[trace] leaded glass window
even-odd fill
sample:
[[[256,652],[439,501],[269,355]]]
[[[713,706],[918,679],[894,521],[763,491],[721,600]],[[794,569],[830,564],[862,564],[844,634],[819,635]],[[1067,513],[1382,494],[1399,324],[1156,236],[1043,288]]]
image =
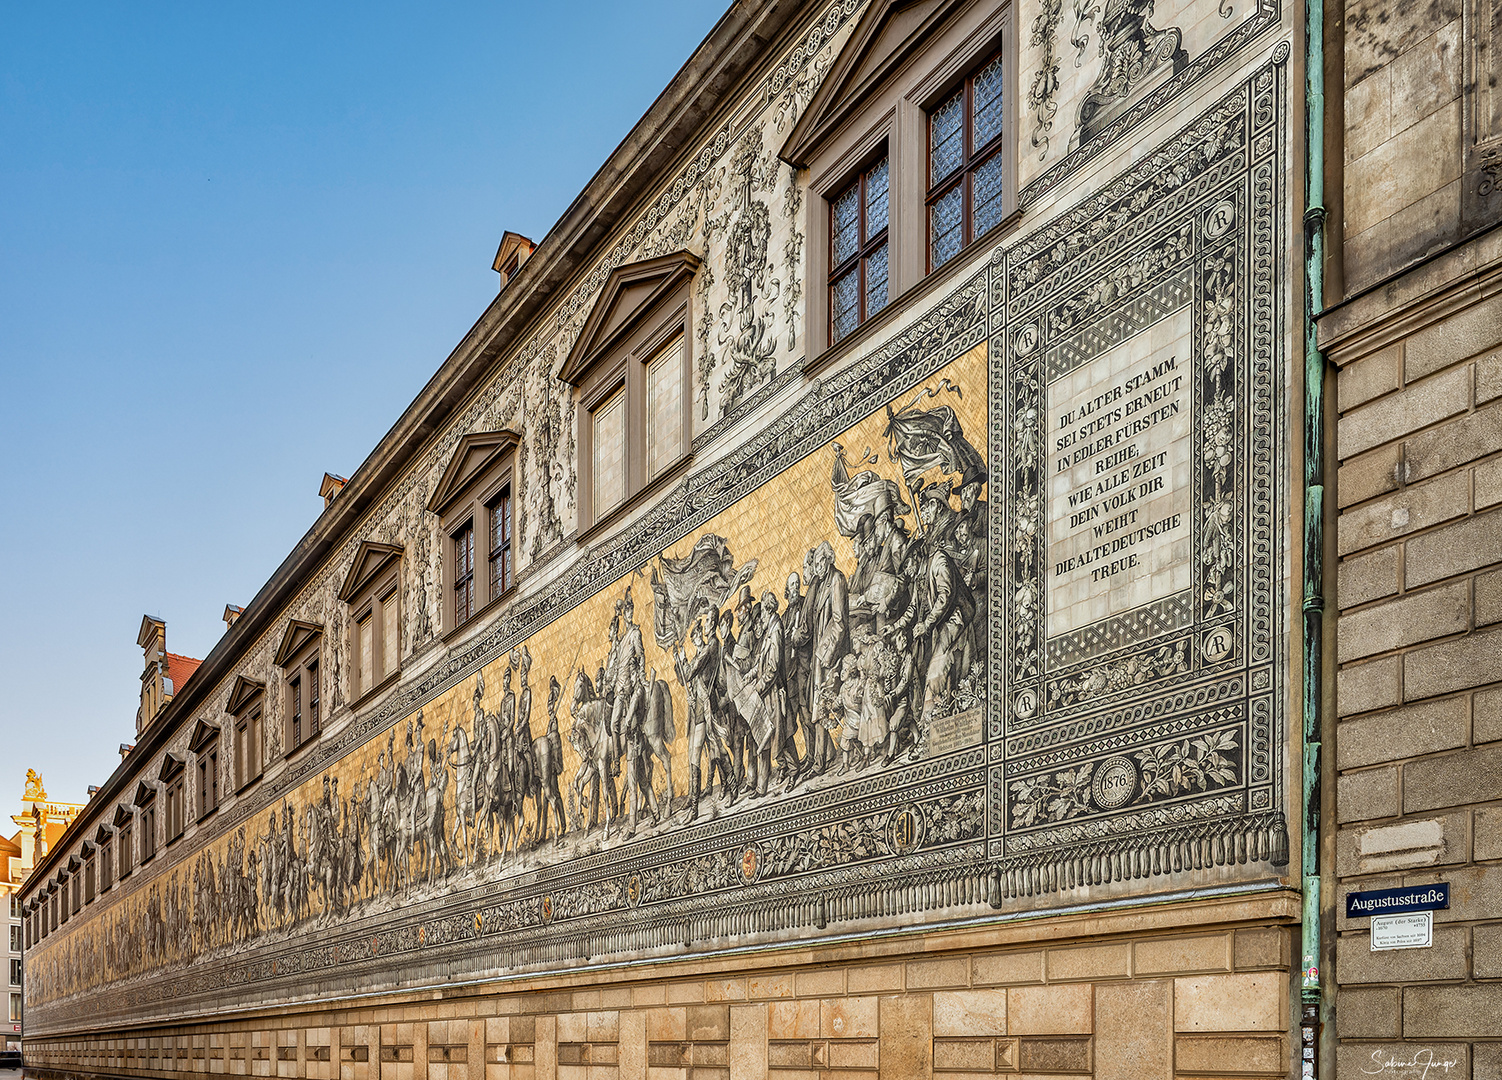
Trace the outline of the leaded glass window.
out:
[[[593,410],[592,419],[593,426],[592,495],[595,516],[611,508],[624,500],[626,487],[625,426],[625,392],[623,388]]]
[[[682,456],[683,436],[683,338],[679,335],[646,364],[646,463],[648,481],[655,479]]]
[[[889,183],[888,158],[884,155],[830,199],[830,344],[838,342],[887,305],[888,297],[888,223]]]
[[[1005,217],[1007,181],[1004,153],[1005,102],[1003,57],[999,53],[989,57],[951,94],[929,112],[927,225],[929,270],[935,270],[954,257],[965,245],[994,228]]]
[[[513,511],[510,485],[508,483],[488,506],[491,530],[489,558],[491,598],[498,597],[512,586],[514,570],[512,546]]]

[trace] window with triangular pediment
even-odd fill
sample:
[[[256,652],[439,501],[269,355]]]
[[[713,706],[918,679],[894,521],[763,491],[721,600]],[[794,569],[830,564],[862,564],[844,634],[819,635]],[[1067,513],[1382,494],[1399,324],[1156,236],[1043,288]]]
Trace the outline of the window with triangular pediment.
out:
[[[578,505],[580,530],[591,530],[630,506],[642,494],[678,472],[690,457],[693,427],[692,368],[692,283],[701,261],[690,252],[683,251],[617,267],[607,279],[557,376],[577,389]]]
[[[812,195],[804,209],[809,246],[806,278],[822,287],[809,290],[807,320],[811,372],[832,360],[892,314],[912,307],[895,301],[983,258],[985,243],[996,243],[1002,226],[1015,219],[1015,117],[1017,99],[1015,5],[956,0],[886,1],[870,5],[785,141],[779,156],[809,176]]]
[[[479,612],[508,594],[515,586],[514,530],[520,490],[520,472],[515,466],[519,436],[511,429],[470,433],[461,438],[427,507],[439,517],[444,549],[444,625],[449,632],[469,624]],[[393,677],[401,654],[384,627],[386,622],[399,631],[399,618],[393,607],[399,603],[400,590],[373,575],[362,596],[351,598],[351,613],[356,618],[353,646],[358,670],[368,651],[371,660],[361,694],[368,693]]]

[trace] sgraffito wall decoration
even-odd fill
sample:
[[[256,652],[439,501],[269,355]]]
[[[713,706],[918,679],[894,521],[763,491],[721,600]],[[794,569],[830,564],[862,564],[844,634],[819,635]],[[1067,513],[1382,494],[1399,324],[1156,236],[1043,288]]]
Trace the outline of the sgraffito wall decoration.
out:
[[[727,122],[712,153],[615,260],[703,243],[699,340],[714,359],[697,372],[695,415],[701,439],[761,408],[755,433],[681,480],[638,520],[559,568],[470,639],[234,801],[28,953],[29,1030],[160,1020],[222,1007],[658,958],[984,918],[1080,900],[1272,880],[1286,866],[1288,475],[1282,261],[1286,240],[1285,44],[1243,82],[1068,210],[978,259],[882,343],[794,393],[801,326],[797,182],[769,151],[773,131],[801,108],[855,10],[837,4],[743,118]],[[365,537],[404,548],[404,658],[437,634],[442,569],[433,524],[421,509],[463,431],[519,428],[531,558],[555,558],[572,511],[573,407],[549,374],[592,293],[561,304],[557,332],[528,343],[373,515]],[[323,626],[331,664],[346,667],[339,588],[354,543],[289,615]],[[269,754],[280,755],[277,695],[268,694]],[[250,657],[266,666],[280,627]]]

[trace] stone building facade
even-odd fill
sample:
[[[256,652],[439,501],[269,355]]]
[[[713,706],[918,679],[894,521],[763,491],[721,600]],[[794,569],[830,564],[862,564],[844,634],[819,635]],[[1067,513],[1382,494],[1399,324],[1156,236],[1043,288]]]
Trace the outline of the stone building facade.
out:
[[[28,1066],[43,1076],[225,1074],[379,1080],[648,1077],[1278,1076],[1335,1069],[1333,919],[1304,919],[1307,897],[1333,897],[1349,853],[1319,859],[1317,725],[1323,671],[1359,659],[1310,635],[1309,479],[1304,290],[1310,156],[1306,10],[1277,0],[810,2],[735,5],[548,236],[497,254],[498,296],[196,670],[144,704],[137,744],[26,886]],[[1425,377],[1463,380],[1466,424],[1486,376],[1471,352]],[[1338,801],[1380,785],[1364,758],[1341,771]],[[1420,818],[1483,835],[1469,802]],[[1384,407],[1406,419],[1430,406],[1395,384]],[[1470,599],[1472,568],[1422,580]],[[1358,430],[1411,438],[1402,418]]]
[[[1332,912],[1338,1053],[1343,1074],[1442,1069],[1478,1080],[1502,1075],[1502,693],[1502,365],[1502,233],[1502,201],[1496,183],[1502,132],[1495,106],[1498,77],[1495,10],[1485,3],[1396,10],[1378,27],[1364,4],[1348,4],[1343,79],[1343,281],[1329,292],[1318,335],[1337,374],[1333,414],[1338,518],[1333,536],[1338,614],[1333,858],[1339,898],[1353,891],[1448,883],[1449,907],[1434,912],[1431,947],[1373,952],[1369,918],[1347,918],[1343,903]]]

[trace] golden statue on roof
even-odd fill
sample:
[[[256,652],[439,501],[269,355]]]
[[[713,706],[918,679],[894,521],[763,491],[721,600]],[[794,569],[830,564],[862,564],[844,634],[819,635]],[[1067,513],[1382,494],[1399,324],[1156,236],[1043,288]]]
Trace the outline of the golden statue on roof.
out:
[[[40,774],[33,769],[28,768],[23,798],[27,800],[45,801],[47,797]]]

